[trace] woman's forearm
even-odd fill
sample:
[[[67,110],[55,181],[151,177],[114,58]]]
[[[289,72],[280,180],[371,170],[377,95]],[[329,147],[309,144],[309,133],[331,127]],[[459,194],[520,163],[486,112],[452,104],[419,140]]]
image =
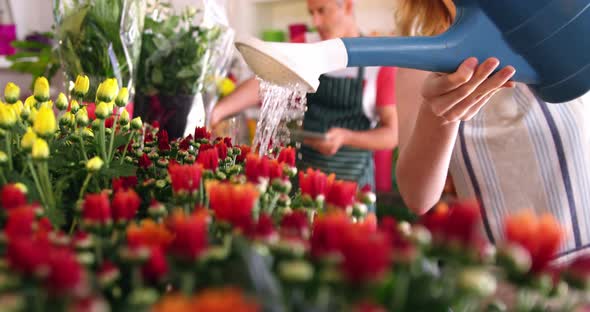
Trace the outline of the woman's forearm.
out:
[[[405,202],[411,210],[419,214],[425,213],[429,209],[435,205],[440,198],[448,172],[449,165],[459,126],[459,122],[448,122],[435,115],[431,112],[427,106],[421,106],[411,136],[406,145],[400,152],[396,172],[400,193]]]

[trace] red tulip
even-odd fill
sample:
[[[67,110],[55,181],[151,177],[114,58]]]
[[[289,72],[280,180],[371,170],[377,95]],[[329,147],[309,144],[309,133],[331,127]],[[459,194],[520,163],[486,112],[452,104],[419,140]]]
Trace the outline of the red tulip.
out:
[[[505,235],[507,242],[519,244],[529,252],[532,260],[532,272],[540,272],[545,270],[550,261],[555,257],[563,237],[563,233],[561,227],[552,215],[548,214],[544,214],[538,218],[531,210],[526,210],[506,217],[504,224]]]
[[[179,150],[182,150],[187,151],[190,147],[191,143],[193,140],[193,136],[191,135],[188,136],[179,142]]]
[[[335,175],[331,174],[328,176],[319,170],[315,170],[308,168],[306,172],[299,172],[299,183],[302,194],[310,196],[312,199],[316,199],[320,194],[325,196],[328,192],[330,186],[335,179]]]
[[[168,166],[168,170],[171,180],[171,182],[174,193],[178,194],[181,193],[185,193],[192,194],[199,191],[201,181],[202,173],[202,167],[200,164],[184,165],[173,164]]]
[[[162,248],[156,247],[152,247],[150,251],[150,255],[146,263],[142,267],[142,272],[145,278],[151,281],[159,281],[167,274],[168,270],[168,266],[164,252]]]
[[[203,168],[214,171],[216,170],[218,166],[219,158],[217,149],[213,148],[208,149],[200,151],[198,155],[197,162],[203,166]]]
[[[244,162],[246,158],[251,152],[251,147],[246,145],[241,145],[239,146],[240,150],[240,156],[239,154],[236,158],[236,163],[240,163]]]
[[[259,183],[261,178],[265,178],[271,180],[279,178],[282,178],[283,174],[282,166],[278,162],[277,160],[272,160],[265,156],[261,158],[254,154],[249,154],[246,159],[245,169],[245,173],[249,181],[253,183]]]
[[[13,209],[9,212],[8,219],[4,228],[4,232],[9,239],[12,239],[18,237],[31,238],[33,234],[33,225],[36,218],[35,211],[30,207],[26,207],[17,208]]]
[[[161,151],[169,151],[171,147],[170,145],[169,138],[167,131],[164,129],[160,129],[157,134],[158,144],[158,149]]]
[[[292,237],[296,237],[304,239],[307,239],[310,233],[310,226],[308,217],[306,212],[301,210],[297,210],[293,212],[284,216],[281,221],[281,232],[286,235]]]
[[[144,154],[139,158],[138,163],[139,167],[144,168],[142,169],[147,169],[152,166],[152,162],[146,153],[142,153]]]
[[[343,233],[351,226],[351,222],[347,215],[343,213],[332,213],[328,215],[319,217],[314,220],[311,238],[310,237],[311,247],[311,254],[315,257],[321,257],[340,253],[343,242]]]
[[[328,192],[326,196],[326,203],[341,208],[346,208],[354,204],[357,190],[357,186],[356,182],[347,181],[339,180],[335,180],[330,187]]]
[[[120,221],[127,222],[132,220],[135,216],[138,210],[141,203],[141,200],[135,191],[131,190],[121,191],[116,192],[113,198],[112,203],[112,216],[115,221]]]
[[[235,185],[214,181],[207,184],[207,190],[209,194],[210,207],[214,212],[217,219],[220,220],[225,221],[236,226],[243,224],[252,218],[252,212],[259,195],[255,186],[251,184]]]
[[[106,193],[102,193],[98,194],[87,194],[84,201],[83,205],[82,216],[84,223],[91,226],[98,225],[107,225],[112,221],[111,216],[111,209],[108,197]]]
[[[6,256],[10,267],[25,275],[31,276],[36,273],[39,273],[46,266],[51,247],[47,239],[36,239],[21,237],[10,239],[7,247]]]
[[[228,148],[225,144],[224,142],[220,142],[214,145],[217,150],[219,158],[223,160],[227,157],[228,152]]]
[[[114,192],[116,192],[120,190],[124,190],[133,189],[138,184],[138,180],[137,176],[130,176],[126,177],[112,178],[112,188]]]
[[[296,152],[294,148],[290,147],[288,147],[281,150],[279,155],[278,158],[278,162],[286,164],[291,167],[295,167],[296,156]]]
[[[0,192],[0,204],[4,209],[8,210],[22,206],[27,203],[26,195],[14,184],[6,184]]]
[[[196,127],[195,130],[194,138],[197,139],[210,139],[211,137],[211,133],[207,131],[208,130],[204,127]]]
[[[65,249],[53,249],[49,255],[48,264],[49,272],[45,281],[48,289],[51,292],[59,294],[67,294],[73,291],[75,288],[79,286],[82,280],[82,267],[78,262],[75,255],[72,251]]]
[[[206,249],[208,241],[207,235],[208,233],[206,218],[198,215],[193,215],[187,216],[182,213],[177,212],[169,219],[167,223],[170,230],[173,234],[174,238],[169,246],[169,251],[175,256],[182,260],[193,261]]]

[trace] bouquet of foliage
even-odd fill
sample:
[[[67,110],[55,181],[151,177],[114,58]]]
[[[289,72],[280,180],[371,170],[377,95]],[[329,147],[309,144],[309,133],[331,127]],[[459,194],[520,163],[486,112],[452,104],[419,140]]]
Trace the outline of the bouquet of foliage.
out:
[[[60,44],[59,53],[62,65],[66,74],[67,81],[73,81],[77,75],[84,74],[90,78],[93,87],[106,78],[116,78],[119,84],[127,87],[133,94],[134,81],[141,48],[141,35],[143,28],[145,9],[145,0],[55,0],[54,5],[54,12],[56,28],[56,38]],[[95,100],[96,89],[90,89],[87,95],[87,101]]]
[[[221,27],[202,27],[197,17],[197,12],[194,8],[188,7],[178,14],[173,11],[170,3],[157,1],[150,6],[150,11],[145,20],[145,26],[142,39],[141,60],[139,66],[138,87],[141,92],[148,95],[160,94],[171,95],[194,95],[201,91],[211,57],[212,50],[221,32]]]
[[[590,285],[590,256],[581,256],[559,266],[550,262],[557,254],[563,235],[555,218],[526,211],[513,214],[505,220],[503,240],[494,247],[482,237],[480,208],[476,202],[442,203],[414,222],[400,222],[386,215],[378,219],[366,209],[376,198],[368,189],[311,168],[297,173],[294,148],[276,148],[261,156],[247,146],[234,146],[229,138],[213,138],[206,128],[198,128],[189,136],[172,141],[158,124],[147,125],[115,109],[127,103],[128,91],[118,86],[113,78],[98,85],[96,117],[89,116],[86,107],[78,103],[89,91],[88,77],[77,77],[70,100],[63,94],[51,102],[47,80],[41,77],[35,82],[34,95],[23,102],[19,100],[20,87],[7,83],[0,109],[0,300],[3,309],[20,311],[442,311],[575,311],[586,301]]]

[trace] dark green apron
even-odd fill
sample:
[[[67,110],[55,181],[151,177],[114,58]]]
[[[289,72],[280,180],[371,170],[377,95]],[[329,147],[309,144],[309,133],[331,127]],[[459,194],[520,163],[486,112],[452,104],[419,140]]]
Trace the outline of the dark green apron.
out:
[[[320,84],[316,93],[307,94],[307,110],[304,116],[303,126],[304,130],[324,133],[335,127],[344,128],[357,131],[363,131],[371,128],[371,122],[366,116],[363,110],[363,90],[364,68],[360,67],[356,78],[339,78],[322,75],[320,79]],[[373,155],[371,151],[358,149],[344,146],[333,156],[326,156],[303,144],[301,148],[301,160],[297,166],[301,169],[312,168],[319,169],[326,173],[335,173],[338,179],[354,181],[361,187],[368,183],[374,191],[374,170]]]

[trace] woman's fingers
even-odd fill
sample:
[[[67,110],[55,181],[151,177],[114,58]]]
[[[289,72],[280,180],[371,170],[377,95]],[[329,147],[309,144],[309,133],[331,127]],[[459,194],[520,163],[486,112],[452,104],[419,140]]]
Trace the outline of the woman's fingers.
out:
[[[445,115],[457,105],[462,104],[464,100],[472,96],[481,84],[483,84],[498,66],[500,62],[496,59],[492,58],[487,60],[478,67],[474,75],[468,82],[453,90],[443,95],[433,98],[429,100],[432,110],[436,115],[441,116]],[[481,90],[480,94],[484,94],[488,92],[488,90]]]
[[[465,60],[459,67],[456,72],[449,74],[432,74],[426,81],[423,88],[423,96],[426,98],[439,96],[455,89],[468,82],[472,77],[478,64],[478,59],[472,57]]]

